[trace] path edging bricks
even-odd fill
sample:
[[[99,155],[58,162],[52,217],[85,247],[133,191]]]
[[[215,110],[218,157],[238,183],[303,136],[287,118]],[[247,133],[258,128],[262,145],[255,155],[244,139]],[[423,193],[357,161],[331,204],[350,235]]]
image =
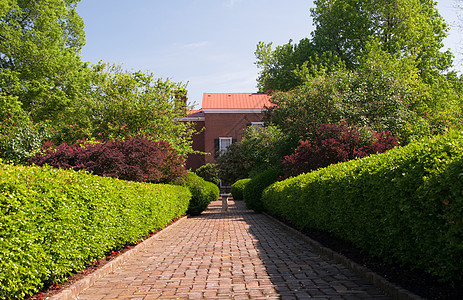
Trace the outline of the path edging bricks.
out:
[[[324,246],[296,229],[291,227],[270,215],[264,212],[263,214],[274,222],[281,226],[283,228],[295,234],[305,241],[318,251],[323,255],[341,264],[350,269],[360,276],[367,280],[375,286],[380,289],[393,298],[397,300],[422,300],[423,298],[407,290],[389,282],[383,277],[363,266],[349,259],[343,255]]]
[[[182,222],[188,218],[185,216],[178,220],[163,229],[151,237],[147,239],[128,251],[122,254],[115,259],[109,262],[101,268],[90,274],[86,276],[72,285],[66,289],[55,295],[49,298],[48,300],[73,300],[77,299],[80,293],[94,285],[97,280],[107,275],[112,272],[123,264],[129,259],[141,251],[142,251],[150,244],[159,238],[162,233],[164,233]]]

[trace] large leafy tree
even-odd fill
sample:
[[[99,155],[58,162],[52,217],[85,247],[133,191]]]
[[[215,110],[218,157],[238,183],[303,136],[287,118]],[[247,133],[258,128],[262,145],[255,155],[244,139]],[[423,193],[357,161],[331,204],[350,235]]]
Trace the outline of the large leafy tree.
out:
[[[413,57],[416,61],[422,77],[429,80],[440,71],[448,70],[452,63],[452,54],[448,51],[444,52],[440,51],[443,46],[443,40],[447,34],[448,26],[436,8],[436,2],[432,0],[387,0],[383,1],[369,0],[315,0],[316,8],[311,10],[316,28],[313,34],[313,42],[322,51],[331,51],[344,60],[348,67],[354,67],[358,65],[359,59],[366,49],[368,44],[374,40],[381,44],[382,49],[398,58]]]
[[[58,115],[73,101],[79,98],[81,78],[80,74],[86,71],[81,61],[79,54],[85,40],[83,22],[76,12],[75,8],[79,0],[0,0],[0,79],[2,83],[0,87],[0,93],[11,101],[18,100],[22,105],[22,109],[31,113],[31,117],[36,121],[54,118]]]
[[[191,140],[192,130],[190,125],[178,120],[186,111],[186,91],[184,85],[166,80],[156,78],[150,73],[127,71],[118,66],[109,66],[103,63],[92,65],[81,62],[80,51],[85,43],[83,19],[76,13],[76,6],[80,0],[0,0],[0,157],[18,157],[21,162],[33,153],[33,149],[42,142],[44,136],[41,124],[46,125],[48,136],[57,144],[63,142],[73,143],[82,138],[104,141],[112,139],[124,139],[140,136],[153,140],[162,140],[167,141],[183,154],[191,151]],[[11,150],[13,144],[18,145]],[[33,144],[27,140],[34,140]]]
[[[443,41],[447,34],[448,26],[437,10],[435,1],[429,0],[315,0],[316,7],[311,12],[316,29],[312,33],[312,39],[303,39],[298,44],[289,43],[272,49],[272,44],[260,42],[255,53],[257,60],[256,64],[260,69],[260,75],[257,81],[259,90],[264,92],[281,91],[287,91],[301,84],[303,80],[297,73],[303,65],[307,66],[312,75],[316,75],[321,69],[330,72],[346,67],[350,70],[354,70],[359,67],[364,56],[371,44],[380,45],[380,49],[392,55],[397,60],[406,59],[407,63],[412,65],[419,71],[418,75],[429,84],[435,84],[442,72],[446,72],[452,64],[453,55],[449,50],[442,53]]]
[[[74,139],[67,142],[72,142],[79,138],[94,138],[99,140],[122,139],[134,137],[143,137],[153,140],[162,140],[167,141],[174,147],[183,154],[191,152],[191,136],[194,131],[190,123],[178,121],[185,115],[187,107],[187,92],[184,85],[167,79],[156,78],[152,73],[136,71],[128,71],[117,65],[109,65],[102,62],[91,67],[89,73],[90,89],[86,92],[79,105],[71,105],[67,110],[67,131],[60,131],[64,134],[61,140]]]
[[[287,91],[292,89],[303,83],[304,78],[297,74],[305,65],[311,74],[316,74],[322,70],[326,70],[331,71],[344,66],[343,61],[331,52],[320,52],[314,44],[308,38],[304,38],[297,43],[290,42],[284,45],[278,46],[273,50],[272,43],[267,43],[259,42],[255,53],[257,60],[256,65],[261,69],[258,80],[258,87],[260,92]]]
[[[190,123],[178,121],[185,115],[187,107],[187,92],[184,84],[174,82],[169,79],[156,78],[153,73],[137,71],[126,70],[121,66],[101,62],[87,67],[84,84],[79,91],[80,95],[79,101],[72,102],[63,110],[61,116],[56,118],[51,122],[50,133],[55,144],[65,143],[73,143],[81,139],[91,139],[100,141],[115,140],[123,140],[136,137],[142,137],[157,141],[167,141],[175,148],[183,154],[191,152],[191,137],[194,131]]]

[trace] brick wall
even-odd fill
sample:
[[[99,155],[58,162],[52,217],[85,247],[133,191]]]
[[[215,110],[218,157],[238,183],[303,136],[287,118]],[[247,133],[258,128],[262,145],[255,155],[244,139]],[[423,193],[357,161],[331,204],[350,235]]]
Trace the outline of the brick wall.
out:
[[[214,161],[215,145],[214,140],[220,137],[232,137],[233,140],[239,141],[242,139],[246,126],[251,124],[251,122],[261,122],[263,117],[263,113],[207,113],[205,117],[205,133],[204,146],[205,152],[211,153],[205,157],[205,163],[213,163]]]
[[[187,158],[186,164],[186,168],[191,170],[194,171],[201,166],[205,164],[205,155],[195,154],[190,154]],[[195,151],[196,150],[204,152],[205,150],[205,131],[203,130],[202,132],[193,136],[193,140],[192,147]],[[196,131],[199,132],[203,129],[205,125],[205,121],[196,121],[195,128]]]

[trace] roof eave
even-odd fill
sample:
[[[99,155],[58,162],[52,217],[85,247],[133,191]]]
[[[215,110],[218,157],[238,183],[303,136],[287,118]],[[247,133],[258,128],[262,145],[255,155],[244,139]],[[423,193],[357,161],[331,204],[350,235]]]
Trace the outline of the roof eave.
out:
[[[206,113],[261,113],[265,111],[267,109],[237,109],[233,108],[235,109],[203,109],[203,112]]]

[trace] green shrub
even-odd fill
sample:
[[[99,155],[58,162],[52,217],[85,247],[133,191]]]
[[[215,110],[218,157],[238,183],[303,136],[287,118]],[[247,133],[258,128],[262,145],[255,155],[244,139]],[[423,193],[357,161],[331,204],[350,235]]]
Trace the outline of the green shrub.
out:
[[[209,182],[211,182],[218,186],[220,184],[219,171],[216,165],[208,163],[198,168],[195,172],[198,176]]]
[[[251,181],[251,178],[245,178],[247,179],[242,179],[237,181],[232,185],[231,189],[231,193],[233,197],[234,200],[243,200],[244,198],[243,191],[247,183]]]
[[[270,168],[279,168],[284,156],[291,154],[297,146],[297,140],[294,144],[282,130],[274,126],[257,127],[249,126],[246,130],[241,141],[233,144],[228,147],[227,151],[219,156],[216,161],[220,179],[226,182],[233,183],[240,179],[251,178]]]
[[[38,153],[44,140],[48,137],[46,127],[44,124],[35,124],[26,118],[19,120],[6,119],[6,120],[0,121],[0,159],[17,164],[24,164],[32,157]]]
[[[62,281],[71,274],[79,271],[110,251],[119,249],[166,225],[173,219],[185,214],[192,194],[186,188],[179,186],[141,183],[91,175],[87,173],[43,167],[12,166],[0,164],[0,299],[21,299],[38,291],[44,286]]]
[[[247,208],[251,209],[257,212],[263,212],[262,194],[265,189],[266,188],[278,180],[283,174],[282,170],[276,169],[269,169],[252,178],[245,186],[243,192],[243,197],[246,204]]]
[[[187,212],[191,215],[198,215],[207,208],[211,201],[218,199],[220,191],[218,187],[214,184],[210,182],[206,181],[194,173],[189,172],[185,179],[183,185],[189,189],[192,195]]]
[[[402,148],[397,148],[382,154],[338,164],[274,184],[265,191],[263,197],[264,208],[270,213],[284,218],[301,229],[310,228],[324,231],[351,242],[371,255],[379,257],[386,261],[396,263],[423,270],[439,277],[444,281],[463,283],[463,218],[463,133],[451,132],[444,135],[425,139]]]

